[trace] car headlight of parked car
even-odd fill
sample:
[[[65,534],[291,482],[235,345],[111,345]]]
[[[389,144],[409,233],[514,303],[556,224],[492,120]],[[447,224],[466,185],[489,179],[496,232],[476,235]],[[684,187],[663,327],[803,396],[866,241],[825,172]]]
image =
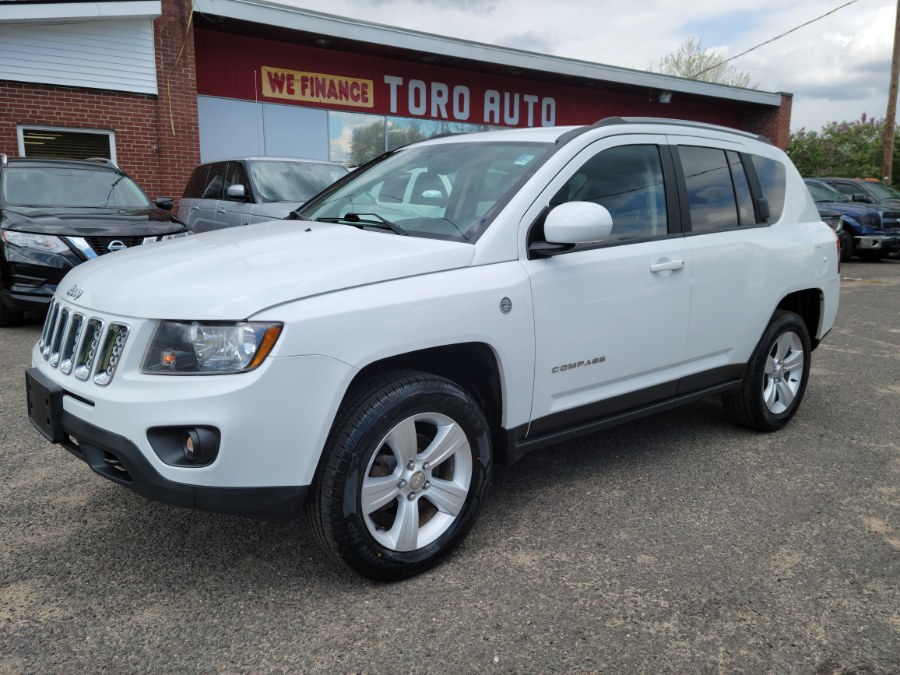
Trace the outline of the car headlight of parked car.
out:
[[[21,232],[10,230],[3,230],[2,234],[4,241],[11,245],[36,249],[48,253],[63,253],[70,250],[68,246],[57,236],[41,234]]]
[[[281,332],[283,324],[266,322],[211,322],[161,321],[143,358],[142,372],[149,374],[231,374],[250,371],[258,367],[271,351]]]

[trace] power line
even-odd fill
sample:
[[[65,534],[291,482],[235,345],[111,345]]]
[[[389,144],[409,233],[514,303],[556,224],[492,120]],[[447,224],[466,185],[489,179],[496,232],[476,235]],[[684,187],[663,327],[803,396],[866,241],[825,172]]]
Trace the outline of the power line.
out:
[[[850,0],[850,1],[815,18],[797,26],[785,32],[727,59],[725,59],[717,64],[709,67],[694,74],[690,75],[688,79],[695,79],[700,75],[711,70],[718,68],[727,63],[790,34],[796,31],[820,20],[842,9],[859,1],[860,0]]]

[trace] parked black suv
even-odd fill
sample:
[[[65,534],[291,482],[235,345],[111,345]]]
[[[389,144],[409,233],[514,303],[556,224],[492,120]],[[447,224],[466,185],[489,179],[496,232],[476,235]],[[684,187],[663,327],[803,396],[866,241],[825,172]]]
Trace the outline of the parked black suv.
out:
[[[0,153],[0,326],[11,326],[21,321],[24,311],[46,307],[58,283],[71,268],[85,261],[113,251],[189,234],[187,228],[173,215],[171,198],[158,198],[155,205],[127,174],[108,160],[71,160],[10,158]]]

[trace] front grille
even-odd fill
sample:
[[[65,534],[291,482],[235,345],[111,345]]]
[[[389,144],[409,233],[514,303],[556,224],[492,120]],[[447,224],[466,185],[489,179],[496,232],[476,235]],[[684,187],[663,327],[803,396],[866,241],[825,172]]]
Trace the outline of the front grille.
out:
[[[90,236],[84,238],[90,247],[99,256],[110,252],[110,244],[118,243],[113,247],[113,251],[121,249],[120,243],[129,248],[140,245],[144,243],[145,236]]]
[[[93,382],[100,386],[107,386],[114,376],[129,334],[129,326],[119,322],[105,322],[99,318],[91,317],[66,306],[54,299],[50,306],[38,346],[43,357],[53,368],[58,368],[63,375],[74,375],[78,380],[86,381],[93,376]]]

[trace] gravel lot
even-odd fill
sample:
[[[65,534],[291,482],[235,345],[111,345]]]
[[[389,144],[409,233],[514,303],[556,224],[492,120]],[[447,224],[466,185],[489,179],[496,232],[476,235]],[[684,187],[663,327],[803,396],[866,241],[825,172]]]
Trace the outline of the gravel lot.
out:
[[[900,672],[900,261],[845,264],[839,323],[813,356],[812,375],[804,403],[792,423],[778,434],[756,434],[727,424],[715,399],[532,454],[513,467],[498,468],[485,510],[468,540],[442,567],[412,581],[384,586],[363,581],[329,561],[317,548],[304,522],[270,524],[185,510],[150,502],[96,476],[64,450],[48,444],[31,427],[24,412],[24,374],[42,319],[0,333],[0,672],[172,671],[467,672]]]

